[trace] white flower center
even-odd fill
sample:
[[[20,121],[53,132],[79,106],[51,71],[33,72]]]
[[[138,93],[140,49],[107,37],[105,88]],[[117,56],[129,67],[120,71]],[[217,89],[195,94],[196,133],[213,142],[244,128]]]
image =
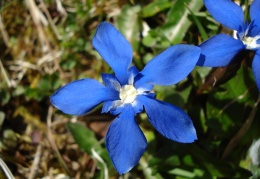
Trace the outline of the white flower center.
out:
[[[250,37],[244,36],[246,37],[243,37],[242,41],[246,47],[248,49],[252,49],[259,48],[260,45],[256,43],[258,42],[255,42],[259,39],[255,37],[256,38]]]
[[[134,102],[135,99],[137,95],[137,91],[133,85],[127,85],[123,86],[121,89],[120,87],[120,92],[119,96],[122,102],[122,103],[127,104],[125,103],[130,103]]]

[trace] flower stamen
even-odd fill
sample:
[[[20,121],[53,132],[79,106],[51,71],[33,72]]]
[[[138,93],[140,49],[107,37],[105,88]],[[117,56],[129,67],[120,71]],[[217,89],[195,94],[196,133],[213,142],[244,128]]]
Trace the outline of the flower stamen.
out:
[[[250,37],[246,36],[244,37],[243,37],[242,41],[245,46],[246,44],[246,49],[252,49],[259,48],[260,46],[260,44],[257,44],[257,42],[258,38],[254,37]]]
[[[127,104],[125,103],[130,103],[134,102],[135,99],[138,93],[137,92],[137,91],[133,85],[124,85],[121,89],[120,87],[120,91],[119,96],[122,102],[122,103]]]

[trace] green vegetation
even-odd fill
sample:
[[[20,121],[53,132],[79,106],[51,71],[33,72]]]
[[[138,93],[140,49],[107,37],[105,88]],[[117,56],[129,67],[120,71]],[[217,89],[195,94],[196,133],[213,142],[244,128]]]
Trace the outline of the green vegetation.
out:
[[[101,106],[97,107],[89,115],[78,117],[65,115],[52,106],[49,100],[49,96],[63,85],[76,79],[87,78],[101,79],[101,72],[111,73],[111,69],[101,58],[92,46],[91,41],[98,24],[103,21],[107,21],[113,24],[126,37],[133,47],[134,55],[133,64],[142,69],[149,59],[171,45],[180,43],[198,45],[211,36],[220,33],[233,33],[214,21],[204,7],[202,0],[143,0],[139,1],[131,0],[36,0],[0,0],[0,156],[5,162],[15,178],[37,178],[62,176],[69,178],[115,178],[119,177],[110,160],[105,147],[104,138],[109,124],[116,117],[109,114],[100,114]],[[251,67],[253,52],[246,54],[241,63],[233,63],[226,67],[212,68],[196,67],[188,77],[176,85],[168,87],[154,87],[158,98],[180,107],[186,111],[192,119],[198,134],[198,140],[192,144],[180,144],[166,139],[156,132],[147,119],[146,114],[137,115],[138,121],[148,140],[148,147],[139,164],[132,170],[120,178],[164,178],[183,179],[187,178],[200,179],[235,178],[260,178],[260,167],[253,163],[249,155],[249,147],[260,138],[260,122],[259,93],[254,80]],[[5,172],[0,170],[0,178],[5,178]],[[241,1],[242,6],[249,2]]]

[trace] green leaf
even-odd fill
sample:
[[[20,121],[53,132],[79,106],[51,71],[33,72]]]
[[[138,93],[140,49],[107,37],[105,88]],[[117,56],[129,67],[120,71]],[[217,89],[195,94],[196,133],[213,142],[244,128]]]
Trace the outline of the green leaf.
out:
[[[0,130],[1,132],[2,125],[5,119],[5,113],[1,111],[0,112]]]
[[[203,1],[201,0],[184,0],[182,1],[177,1],[172,5],[171,9],[167,15],[166,22],[164,26],[162,26],[162,29],[166,38],[168,38],[171,43],[175,44],[180,43],[183,39],[187,31],[191,24],[191,23],[188,19],[189,12],[188,7],[187,9],[185,5],[186,3],[190,10],[194,13],[198,12],[202,7],[203,5]]]
[[[15,0],[13,0],[6,3],[6,4],[1,7],[0,8],[0,13],[3,11],[12,4]],[[2,1],[0,4],[3,3]]]
[[[159,163],[163,163],[162,166],[164,167],[166,166],[175,167],[180,165],[180,160],[179,156],[175,155],[173,155],[166,158],[158,157],[153,156],[153,158],[151,158],[149,162],[149,166],[151,166],[151,167],[155,165],[162,165]]]
[[[236,132],[231,130],[235,127],[239,127],[247,117],[249,114],[250,107],[254,104],[255,100],[254,96],[257,96],[258,92],[255,86],[255,83],[253,79],[251,71],[244,67],[245,68],[240,68],[237,72],[235,76],[226,83],[222,84],[221,87],[225,91],[220,91],[213,94],[209,96],[209,99],[207,105],[207,124],[214,134],[218,136],[228,138],[228,136],[234,134],[232,133]]]
[[[1,100],[0,104],[4,106],[5,105],[10,101],[11,97],[10,93],[6,90],[2,90],[0,87],[0,92]]]
[[[185,177],[188,178],[194,178],[196,174],[192,172],[178,168],[176,168],[174,169],[169,171],[170,174],[172,174]]]
[[[138,49],[140,40],[140,32],[139,34],[141,27],[139,21],[139,13],[141,10],[141,6],[138,5],[134,6],[127,5],[123,7],[121,12],[116,22],[116,25],[118,29],[126,38],[130,43],[135,51]]]
[[[172,44],[169,41],[169,39],[163,35],[163,30],[159,28],[155,29],[151,29],[148,33],[142,40],[143,44],[148,47],[151,47],[158,48],[158,53],[164,49],[169,47]]]
[[[187,101],[189,94],[191,90],[191,86],[188,84],[186,85],[185,83],[186,86],[181,89],[179,89],[175,86],[177,85],[171,86],[155,86],[154,89],[156,92],[157,99],[158,99],[162,100],[171,104],[178,105],[176,106],[182,107],[184,106],[186,101]],[[180,86],[186,82],[184,81],[177,84]]]
[[[96,138],[94,132],[89,129],[82,124],[78,123],[68,123],[67,126],[73,137],[76,142],[81,150],[88,153],[92,158],[98,161],[98,165],[101,170],[98,174],[99,176],[100,174],[100,178],[107,178],[108,174],[108,170],[114,170],[113,166],[106,150],[102,147],[100,143]]]
[[[194,22],[199,30],[200,34],[201,34],[202,38],[204,41],[208,39],[208,36],[203,26],[199,20],[196,16],[188,6],[186,6],[189,11]]]
[[[70,70],[74,68],[76,66],[77,62],[76,61],[71,59],[68,59],[63,61],[62,60],[61,65],[62,69],[66,70]]]
[[[168,2],[168,0],[163,0],[161,1],[156,1],[151,3],[144,7],[143,6],[142,13],[142,17],[145,18],[153,16],[162,11],[170,8],[172,4],[172,2]]]
[[[210,173],[211,176],[219,177],[232,178],[247,178],[251,176],[252,175],[251,172],[245,169],[230,163],[230,162],[225,161],[220,159],[205,152],[202,148],[198,147],[195,145],[189,145],[189,148],[188,146],[184,147],[186,148],[186,152],[192,153],[192,156],[196,159],[196,163],[204,167],[205,167],[206,171]]]
[[[79,123],[68,123],[67,126],[72,135],[76,142],[79,146],[82,151],[86,152],[91,155],[92,155],[92,148],[99,149],[101,150],[101,148],[94,134],[91,130],[87,128],[83,125]]]

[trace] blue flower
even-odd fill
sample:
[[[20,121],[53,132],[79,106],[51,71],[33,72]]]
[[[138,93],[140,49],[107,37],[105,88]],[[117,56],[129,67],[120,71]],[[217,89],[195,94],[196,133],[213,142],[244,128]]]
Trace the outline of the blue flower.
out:
[[[238,53],[243,50],[254,50],[256,53],[253,60],[252,65],[253,74],[256,81],[257,86],[260,92],[260,0],[254,0],[250,7],[250,11],[251,23],[244,22],[244,16],[242,8],[230,0],[204,0],[204,3],[207,9],[216,21],[221,23],[228,28],[232,29],[236,31],[236,38],[234,38],[225,34],[219,34],[210,38],[199,46],[201,49],[201,56],[197,64],[197,65],[201,66],[216,67],[223,66],[227,66]]]
[[[170,47],[148,62],[148,63],[140,73],[135,66],[130,67],[132,60],[132,48],[126,39],[109,23],[103,22],[97,28],[96,34],[93,38],[93,46],[110,66],[114,70],[115,74],[102,74],[102,78],[105,86],[99,82],[93,79],[83,79],[72,82],[62,87],[51,96],[51,103],[57,108],[67,114],[76,115],[84,115],[103,102],[102,114],[108,112],[114,115],[118,115],[109,127],[106,137],[106,147],[113,164],[117,171],[121,174],[126,173],[138,163],[146,148],[147,142],[145,137],[135,120],[135,115],[143,111],[144,108],[152,125],[164,136],[175,141],[185,143],[190,143],[197,139],[196,132],[192,122],[188,115],[181,109],[177,107],[155,99],[155,95],[152,90],[155,84],[162,85],[171,85],[176,83],[185,78],[195,66],[200,55],[200,48],[190,45],[178,45]]]

